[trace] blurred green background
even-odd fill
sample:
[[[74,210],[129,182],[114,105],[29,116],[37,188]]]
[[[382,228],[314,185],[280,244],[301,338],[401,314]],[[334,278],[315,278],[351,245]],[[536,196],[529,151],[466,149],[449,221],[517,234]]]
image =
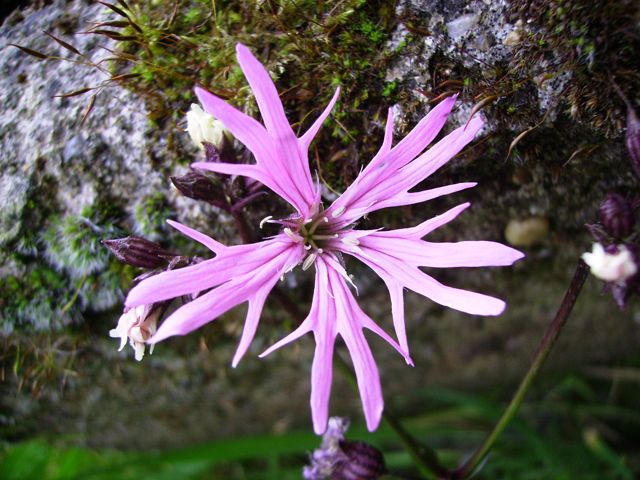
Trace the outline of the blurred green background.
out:
[[[573,375],[544,381],[535,388],[518,417],[507,430],[475,478],[481,479],[582,480],[633,480],[640,471],[638,388],[640,381],[640,367],[587,370],[583,375]],[[130,479],[166,480],[177,479],[199,480],[210,479],[258,480],[299,479],[308,455],[319,443],[319,438],[307,431],[265,436],[232,437],[225,440],[195,445],[179,449],[138,452],[73,447],[74,439],[41,437],[3,446],[0,458],[0,478],[5,480]],[[482,396],[435,388],[414,393],[407,402],[420,404],[425,414],[402,418],[404,425],[419,439],[437,451],[442,461],[452,467],[478,444],[502,411],[505,391],[496,391]],[[382,478],[419,478],[409,456],[400,446],[394,432],[385,425],[372,434],[356,423],[347,434],[348,439],[365,441],[377,446],[384,454],[390,472]],[[402,401],[393,400],[392,407],[402,407]]]

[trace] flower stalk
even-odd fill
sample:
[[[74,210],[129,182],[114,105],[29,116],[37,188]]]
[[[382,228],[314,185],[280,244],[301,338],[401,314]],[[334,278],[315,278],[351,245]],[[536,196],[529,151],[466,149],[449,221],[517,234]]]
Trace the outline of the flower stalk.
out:
[[[535,353],[531,364],[509,404],[490,433],[470,458],[447,478],[451,480],[464,480],[471,476],[486,457],[495,443],[519,409],[526,395],[546,360],[551,350],[565,325],[588,275],[589,269],[583,260],[579,260],[574,276],[554,319],[547,329]]]

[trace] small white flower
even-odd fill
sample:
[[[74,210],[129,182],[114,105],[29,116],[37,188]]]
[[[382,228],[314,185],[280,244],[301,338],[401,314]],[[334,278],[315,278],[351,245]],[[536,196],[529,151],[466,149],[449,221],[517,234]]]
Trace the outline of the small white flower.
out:
[[[207,113],[197,104],[192,104],[191,109],[186,115],[188,124],[186,130],[189,134],[196,145],[202,149],[203,148],[202,141],[207,142],[212,144],[217,147],[221,146],[225,133],[225,129],[221,121],[217,120],[211,115]]]
[[[617,253],[607,253],[602,245],[598,243],[593,243],[592,252],[583,253],[582,258],[590,268],[593,275],[605,281],[610,282],[621,283],[636,274],[637,270],[637,266],[630,251],[623,245],[617,245]]]
[[[150,305],[141,305],[126,311],[120,316],[117,327],[109,332],[110,338],[120,338],[119,352],[123,349],[128,340],[135,353],[135,359],[139,361],[143,358],[145,350],[146,341],[155,334],[157,327],[157,323],[160,312],[159,308],[152,310]],[[151,345],[148,353],[152,354],[154,345]]]

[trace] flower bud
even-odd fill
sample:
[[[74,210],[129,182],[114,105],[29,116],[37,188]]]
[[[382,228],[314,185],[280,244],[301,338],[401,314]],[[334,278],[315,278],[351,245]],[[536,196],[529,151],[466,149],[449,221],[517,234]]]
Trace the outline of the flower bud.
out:
[[[610,193],[603,202],[599,209],[601,222],[608,234],[615,239],[621,239],[626,237],[631,234],[635,222],[634,213],[630,204],[619,194]]]
[[[170,177],[171,181],[180,192],[187,197],[198,200],[202,200],[211,202],[224,201],[225,197],[220,186],[216,185],[213,181],[203,174],[192,171],[180,177],[174,176]]]
[[[337,478],[333,476],[340,463],[347,458],[340,448],[340,442],[344,440],[344,435],[349,426],[349,419],[341,417],[331,417],[328,422],[327,430],[324,433],[321,446],[312,453],[310,457],[310,465],[304,467],[303,472],[303,478],[306,480],[322,480],[330,478]]]
[[[140,305],[124,312],[120,317],[116,328],[111,330],[109,334],[111,338],[120,338],[119,352],[123,349],[128,340],[131,346],[134,350],[136,360],[141,361],[144,355],[146,342],[149,338],[155,334],[157,327],[157,323],[162,309],[153,305]],[[149,354],[153,353],[153,345],[150,346]]]
[[[339,445],[341,450],[346,458],[337,467],[335,472],[338,478],[345,480],[374,480],[378,478],[386,472],[386,467],[383,455],[378,449],[364,442],[356,441],[341,441]]]
[[[221,154],[218,148],[213,144],[204,140],[202,143],[205,153],[205,160],[208,162],[221,163]]]
[[[374,447],[364,442],[345,440],[344,435],[349,426],[348,419],[340,417],[331,417],[328,422],[327,430],[324,434],[321,446],[312,453],[310,465],[306,466],[303,471],[303,479],[308,480],[324,480],[328,479],[345,480],[375,480],[387,471],[382,453]]]
[[[167,263],[167,259],[176,255],[165,250],[158,244],[140,237],[132,236],[119,239],[102,240],[101,243],[107,247],[116,257],[120,262],[137,267],[150,269],[157,268]]]
[[[191,109],[187,114],[187,131],[196,145],[200,148],[204,150],[203,142],[207,142],[219,148],[220,148],[223,142],[225,129],[222,123],[211,115],[207,113],[197,104],[192,104]]]
[[[638,270],[635,260],[631,252],[623,245],[612,246],[606,251],[602,245],[598,243],[593,243],[592,252],[583,253],[582,258],[589,267],[593,275],[605,281],[620,284],[636,274]]]

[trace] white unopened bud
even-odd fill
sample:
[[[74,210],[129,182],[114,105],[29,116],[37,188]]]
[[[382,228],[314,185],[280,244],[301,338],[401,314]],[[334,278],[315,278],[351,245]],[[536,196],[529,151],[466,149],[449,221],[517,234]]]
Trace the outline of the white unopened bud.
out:
[[[110,337],[115,338],[120,338],[120,342],[119,351],[123,349],[128,340],[135,353],[136,360],[140,361],[144,356],[146,341],[156,333],[158,319],[160,315],[160,308],[152,309],[151,305],[140,305],[127,311],[120,316],[117,327],[109,332]],[[149,353],[153,353],[153,345],[151,345]]]
[[[621,283],[636,274],[637,270],[637,266],[631,253],[625,246],[621,245],[617,246],[617,253],[607,253],[602,245],[598,243],[593,243],[592,252],[583,253],[582,258],[590,268],[593,275],[605,281],[610,282]]]
[[[202,142],[207,142],[212,144],[219,149],[224,139],[225,129],[221,121],[217,120],[211,115],[207,113],[197,104],[192,104],[190,111],[186,114],[188,124],[186,130],[198,147],[203,148]]]

